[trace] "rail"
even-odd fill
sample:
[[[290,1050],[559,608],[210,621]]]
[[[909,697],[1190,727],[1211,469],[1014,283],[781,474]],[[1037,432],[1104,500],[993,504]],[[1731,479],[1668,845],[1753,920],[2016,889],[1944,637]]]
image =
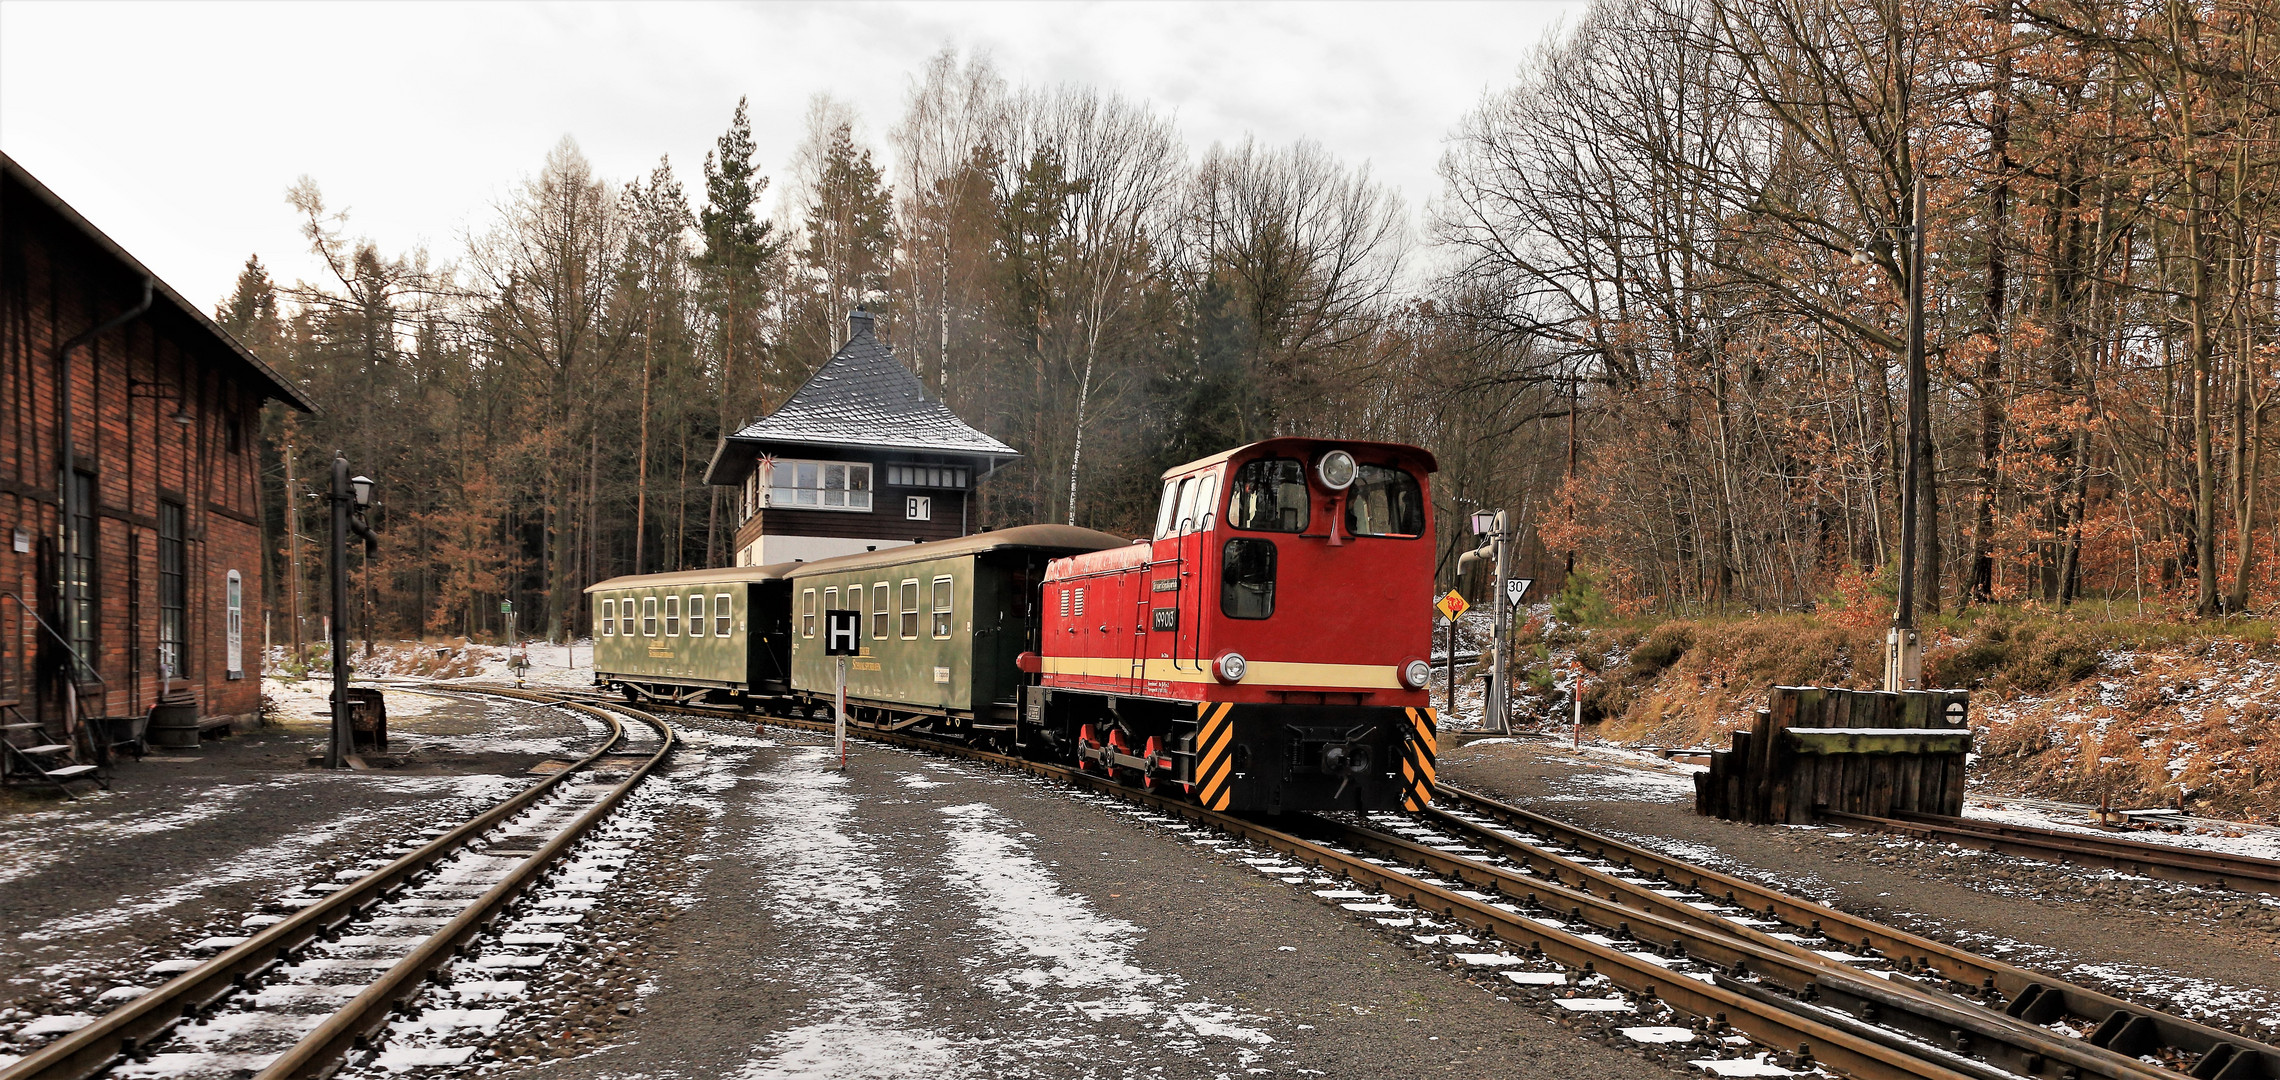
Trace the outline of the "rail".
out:
[[[1878,817],[1830,812],[1822,815],[1827,821],[2028,857],[2103,866],[2143,876],[2280,895],[2280,861],[2247,856],[2029,826],[1936,815],[1908,814]]]
[[[470,842],[529,807],[626,741],[626,724],[610,710],[571,700],[487,690],[483,693],[565,705],[599,718],[610,727],[608,737],[590,754],[464,822],[443,835],[249,937],[241,943],[0,1070],[0,1080],[82,1080],[105,1073],[123,1059],[164,1040],[182,1020],[210,1014],[236,992],[289,963],[312,942],[340,930],[399,893]],[[509,902],[630,792],[674,749],[678,741],[670,725],[637,709],[612,707],[657,729],[662,739],[656,752],[530,857],[260,1072],[256,1080],[284,1080],[316,1076],[384,1025],[392,1009],[418,992],[422,978],[503,913]]]

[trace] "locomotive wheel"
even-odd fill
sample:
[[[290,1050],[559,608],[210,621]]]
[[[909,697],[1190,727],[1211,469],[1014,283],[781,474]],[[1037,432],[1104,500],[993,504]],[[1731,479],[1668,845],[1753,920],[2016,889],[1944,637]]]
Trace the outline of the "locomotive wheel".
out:
[[[1151,735],[1146,741],[1142,757],[1149,763],[1149,768],[1143,772],[1142,785],[1152,790],[1155,786],[1155,769],[1162,753],[1162,749],[1158,737]]]
[[[1145,781],[1145,774],[1136,777],[1132,769],[1118,765],[1111,765],[1108,771],[1110,777],[1120,784],[1131,786],[1136,780]],[[1111,728],[1108,739],[1109,746],[1115,753],[1130,756],[1131,749],[1124,739],[1122,728]]]
[[[1099,750],[1101,745],[1093,726],[1089,723],[1081,726],[1078,736],[1078,746],[1080,751],[1077,757],[1077,765],[1081,772],[1095,772],[1094,762],[1081,754],[1083,749]]]

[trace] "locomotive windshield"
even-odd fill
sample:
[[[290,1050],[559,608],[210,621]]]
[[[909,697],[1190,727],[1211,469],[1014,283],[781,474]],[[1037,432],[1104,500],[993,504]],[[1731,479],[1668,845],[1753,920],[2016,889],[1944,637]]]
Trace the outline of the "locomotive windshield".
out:
[[[1301,462],[1287,458],[1270,458],[1248,462],[1236,471],[1230,485],[1229,522],[1240,529],[1299,533],[1309,524],[1310,506],[1305,471]]]
[[[1348,495],[1345,526],[1350,535],[1360,536],[1414,537],[1423,533],[1425,516],[1420,486],[1412,475],[1402,469],[1372,465],[1362,465]]]

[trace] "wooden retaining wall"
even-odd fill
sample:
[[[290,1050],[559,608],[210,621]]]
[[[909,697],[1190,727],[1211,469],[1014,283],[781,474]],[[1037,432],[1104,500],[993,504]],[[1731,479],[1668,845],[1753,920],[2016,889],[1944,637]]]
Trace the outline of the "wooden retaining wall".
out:
[[[1774,687],[1768,709],[1758,712],[1754,728],[1732,732],[1730,749],[1712,751],[1709,771],[1695,776],[1697,813],[1759,824],[1807,824],[1823,809],[1878,817],[1900,812],[1959,815],[1962,809],[1966,758],[1970,744],[1966,691],[1891,692],[1808,687]]]

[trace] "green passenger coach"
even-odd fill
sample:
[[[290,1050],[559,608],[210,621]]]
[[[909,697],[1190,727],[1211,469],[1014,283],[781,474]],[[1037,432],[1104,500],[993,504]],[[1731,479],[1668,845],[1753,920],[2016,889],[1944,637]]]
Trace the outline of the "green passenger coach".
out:
[[[1039,586],[1050,559],[1120,546],[1129,542],[1112,534],[1063,525],[1032,525],[796,565],[790,569],[791,677],[793,692],[819,706],[834,697],[838,658],[825,656],[823,611],[859,611],[860,654],[848,659],[847,690],[851,712],[898,727],[921,724],[936,730],[1010,730],[1014,724],[1019,683],[1018,654],[1037,648]]]
[[[798,563],[616,577],[585,589],[592,607],[595,683],[622,691],[630,699],[686,701],[704,697],[729,698],[782,695],[789,692],[790,635],[787,575]]]

